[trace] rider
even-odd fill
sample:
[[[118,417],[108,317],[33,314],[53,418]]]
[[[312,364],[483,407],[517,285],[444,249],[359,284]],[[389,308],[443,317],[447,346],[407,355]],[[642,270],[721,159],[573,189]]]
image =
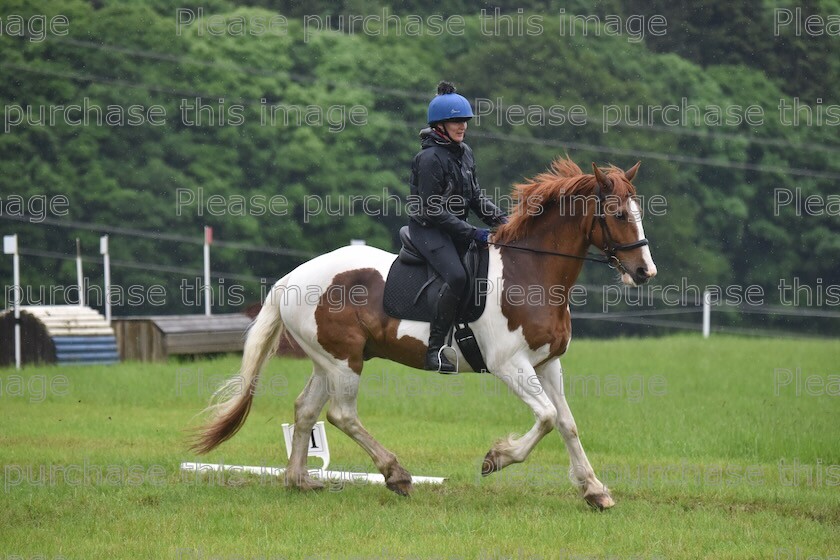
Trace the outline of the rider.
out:
[[[477,182],[473,154],[469,146],[463,142],[468,120],[474,117],[469,101],[457,93],[453,84],[443,81],[438,84],[437,94],[428,106],[428,127],[420,132],[422,150],[413,159],[410,179],[411,197],[409,230],[414,244],[444,281],[434,302],[428,349],[425,361],[425,369],[454,374],[456,368],[440,351],[454,321],[467,281],[467,274],[461,261],[473,240],[481,246],[487,246],[490,230],[476,228],[465,221],[471,208],[489,227],[508,222],[504,214],[481,190]]]

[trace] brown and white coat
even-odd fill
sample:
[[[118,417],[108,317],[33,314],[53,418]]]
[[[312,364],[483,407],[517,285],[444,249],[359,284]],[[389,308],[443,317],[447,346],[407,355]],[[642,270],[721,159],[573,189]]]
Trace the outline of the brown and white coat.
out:
[[[385,313],[382,303],[383,284],[396,255],[368,246],[348,246],[316,258],[296,268],[276,283],[249,333],[239,374],[218,392],[208,425],[199,433],[193,448],[205,453],[234,435],[246,419],[258,375],[283,330],[294,338],[313,361],[313,373],[296,402],[296,431],[286,475],[287,484],[304,489],[319,488],[323,483],[310,477],[306,468],[308,433],[329,400],[328,420],[365,448],[384,477],[389,488],[404,495],[411,491],[411,477],[392,454],[367,432],[359,420],[355,404],[365,359],[384,357],[419,369],[423,364],[429,332],[429,323],[394,319]],[[614,504],[607,488],[598,480],[584,452],[563,389],[563,372],[558,358],[567,351],[571,337],[571,318],[566,297],[579,275],[583,261],[510,248],[490,246],[486,311],[471,327],[490,371],[534,411],[535,423],[523,436],[503,439],[488,451],[481,470],[486,475],[525,459],[538,442],[555,427],[561,433],[570,456],[571,478],[580,488],[585,499],[596,508],[608,508]],[[608,243],[602,227],[596,227],[594,192],[613,199],[614,205],[603,205],[612,243],[627,244],[644,238],[640,211],[631,182],[639,164],[626,172],[613,167],[585,174],[569,159],[557,159],[550,170],[515,188],[518,203],[509,223],[499,228],[492,241],[527,249],[584,256],[590,245],[603,249]],[[643,246],[619,253],[623,282],[630,284],[642,283],[657,274],[648,246]],[[457,356],[462,372],[470,369],[462,355]]]

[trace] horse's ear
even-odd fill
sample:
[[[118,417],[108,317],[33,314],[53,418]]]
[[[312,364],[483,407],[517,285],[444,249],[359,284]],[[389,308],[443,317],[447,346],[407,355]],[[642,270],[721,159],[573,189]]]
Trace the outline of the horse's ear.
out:
[[[640,166],[641,162],[642,161],[638,161],[633,167],[626,171],[625,172],[625,177],[627,180],[632,182]]]
[[[606,191],[610,191],[612,188],[612,183],[607,177],[597,166],[594,162],[592,164],[594,175],[598,184]]]

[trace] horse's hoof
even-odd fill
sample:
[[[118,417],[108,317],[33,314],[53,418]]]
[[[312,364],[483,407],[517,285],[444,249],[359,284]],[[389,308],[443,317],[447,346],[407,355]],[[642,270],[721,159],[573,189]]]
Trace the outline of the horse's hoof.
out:
[[[615,502],[608,493],[600,493],[598,494],[592,494],[584,496],[584,498],[589,505],[598,511],[602,511],[611,508],[615,506]]]
[[[402,496],[409,496],[413,489],[412,484],[412,477],[402,466],[396,463],[389,469],[388,475],[386,478],[386,487],[390,490]]]
[[[491,449],[486,455],[483,461],[481,471],[482,476],[487,476],[497,471],[501,470],[502,466],[499,466],[498,455],[495,451]]]
[[[295,477],[287,475],[286,478],[286,486],[290,488],[302,491],[313,491],[325,489],[325,484],[321,481],[306,475]]]
[[[397,481],[390,481],[386,482],[386,487],[390,490],[401,496],[409,497],[413,489],[412,483],[410,479],[407,481],[403,480]]]

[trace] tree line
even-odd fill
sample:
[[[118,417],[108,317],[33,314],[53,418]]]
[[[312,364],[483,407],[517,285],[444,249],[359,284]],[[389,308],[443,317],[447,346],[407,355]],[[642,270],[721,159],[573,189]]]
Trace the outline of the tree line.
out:
[[[641,196],[664,196],[665,212],[649,212],[644,223],[664,285],[762,286],[769,303],[778,303],[782,281],[815,288],[839,284],[838,151],[837,47],[828,35],[810,36],[780,24],[773,2],[706,2],[702,6],[629,0],[566,4],[562,12],[551,2],[525,1],[515,8],[471,0],[449,3],[445,11],[422,2],[330,2],[207,2],[190,6],[163,0],[146,3],[74,0],[57,7],[48,2],[4,2],[3,14],[67,16],[68,34],[0,34],[0,97],[5,113],[0,145],[3,234],[20,233],[22,246],[48,254],[24,256],[24,283],[47,286],[75,282],[75,264],[53,254],[72,255],[79,236],[94,280],[102,269],[96,260],[100,226],[110,226],[114,281],[126,286],[163,285],[170,295],[162,306],[126,306],[116,314],[185,313],[182,282],[200,268],[201,228],[212,225],[215,239],[232,243],[213,247],[213,270],[227,273],[225,285],[240,284],[247,304],[259,299],[261,289],[307,258],[359,239],[390,251],[397,249],[397,229],[408,221],[400,202],[408,195],[407,178],[428,102],[439,79],[452,79],[480,112],[467,133],[476,155],[481,186],[503,202],[513,184],[544,170],[555,157],[567,153],[585,170],[592,161],[628,167],[642,159],[637,185]],[[458,35],[376,33],[377,20],[367,21],[367,32],[304,30],[305,15],[381,14],[464,16]],[[667,19],[666,32],[635,41],[606,27],[607,15],[629,19],[633,14]],[[68,199],[67,213],[44,220],[15,219],[14,196],[25,205],[38,197],[60,195]],[[730,324],[822,329],[786,318],[727,318]],[[837,2],[804,2],[800,16],[840,13]],[[542,17],[542,33],[518,33],[515,18]],[[600,285],[614,281],[609,271],[586,268],[581,282]],[[176,28],[176,9],[202,10],[202,18]],[[505,16],[503,32],[488,35],[488,16]],[[11,277],[11,259],[1,259],[0,270],[5,285]],[[598,323],[583,330],[608,333],[625,331]],[[262,21],[261,33],[248,33],[248,23]],[[267,21],[284,15],[285,25],[269,28]]]

